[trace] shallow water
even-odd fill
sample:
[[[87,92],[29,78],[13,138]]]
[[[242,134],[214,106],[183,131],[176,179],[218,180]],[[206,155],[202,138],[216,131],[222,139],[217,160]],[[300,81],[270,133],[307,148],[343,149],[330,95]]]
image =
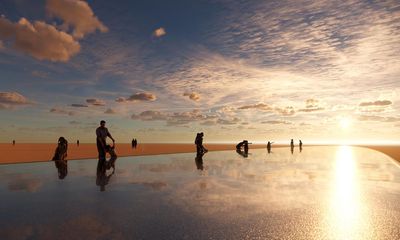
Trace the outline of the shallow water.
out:
[[[344,146],[340,147],[307,147],[300,153],[297,148],[292,155],[289,148],[275,148],[270,155],[265,149],[251,150],[247,159],[233,151],[209,152],[200,159],[194,154],[177,154],[153,156],[119,158],[116,163],[116,172],[107,180],[110,170],[100,180],[97,174],[97,160],[68,161],[68,176],[60,180],[53,162],[44,163],[0,165],[0,239],[72,239],[78,238],[117,239],[400,239],[400,168],[390,157],[370,149]]]

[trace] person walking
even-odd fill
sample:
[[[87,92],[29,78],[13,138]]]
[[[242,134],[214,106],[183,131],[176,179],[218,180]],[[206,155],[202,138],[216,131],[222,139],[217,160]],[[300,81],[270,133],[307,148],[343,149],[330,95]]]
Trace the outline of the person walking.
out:
[[[106,138],[108,137],[113,141],[113,145],[115,144],[115,140],[111,135],[107,128],[105,126],[106,122],[103,120],[100,121],[100,125],[96,130],[96,143],[98,151],[99,160],[104,161],[106,160]]]

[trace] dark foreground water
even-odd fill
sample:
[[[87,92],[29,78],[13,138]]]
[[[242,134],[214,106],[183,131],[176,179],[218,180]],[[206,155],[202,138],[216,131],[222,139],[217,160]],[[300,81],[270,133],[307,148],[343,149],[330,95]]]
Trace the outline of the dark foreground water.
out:
[[[116,163],[116,172],[111,176],[111,170],[97,172],[97,160],[69,161],[67,177],[60,180],[54,162],[8,165],[0,165],[0,239],[364,239],[400,239],[400,169],[391,158],[373,150],[343,146],[339,147],[307,147],[300,154],[296,148],[293,154],[287,148],[274,149],[270,155],[266,150],[250,150],[247,159],[233,151],[210,152],[201,157],[194,154],[177,154],[156,156],[119,158]]]

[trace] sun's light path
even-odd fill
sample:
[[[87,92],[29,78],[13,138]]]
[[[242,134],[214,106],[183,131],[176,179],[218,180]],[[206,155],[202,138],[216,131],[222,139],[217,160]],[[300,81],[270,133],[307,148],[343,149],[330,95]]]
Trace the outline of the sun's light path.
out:
[[[359,180],[357,173],[357,169],[356,162],[353,156],[352,148],[348,146],[341,146],[338,150],[335,163],[335,175],[332,184],[332,189],[329,219],[331,234],[332,239],[361,239],[360,237],[368,230],[366,226],[366,220],[363,216],[364,208],[363,203],[360,197]]]

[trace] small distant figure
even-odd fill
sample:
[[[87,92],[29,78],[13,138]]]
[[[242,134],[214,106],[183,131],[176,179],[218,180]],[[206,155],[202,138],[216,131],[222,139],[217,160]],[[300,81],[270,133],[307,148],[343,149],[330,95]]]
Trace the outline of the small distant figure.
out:
[[[137,139],[135,137],[134,142],[134,147],[136,150],[137,146]]]
[[[302,148],[303,144],[301,140],[299,140],[299,148],[300,152],[302,152]]]
[[[290,143],[291,151],[292,155],[293,154],[294,148],[294,142],[292,138]]]
[[[77,139],[77,145],[79,148],[80,143],[79,139],[78,141]]]
[[[267,149],[268,153],[271,153],[272,144],[273,142],[268,141],[267,144]]]
[[[54,162],[55,160],[55,165],[58,170],[58,175],[59,179],[64,179],[67,175],[68,171],[67,160],[66,161],[68,146],[68,142],[64,137],[60,137],[58,140],[58,145],[55,151],[55,153],[52,159]]]
[[[199,152],[196,154],[195,161],[197,169],[202,171],[204,170],[203,161],[203,157],[204,153],[199,153]]]
[[[133,138],[131,142],[131,144],[132,150],[135,146],[135,139]]]
[[[197,133],[195,140],[196,148],[197,153],[202,154],[208,152],[208,151],[203,145],[203,140],[204,134],[202,131],[201,133]]]
[[[14,145],[15,147],[15,143],[16,143],[14,139],[12,142],[13,147]]]

